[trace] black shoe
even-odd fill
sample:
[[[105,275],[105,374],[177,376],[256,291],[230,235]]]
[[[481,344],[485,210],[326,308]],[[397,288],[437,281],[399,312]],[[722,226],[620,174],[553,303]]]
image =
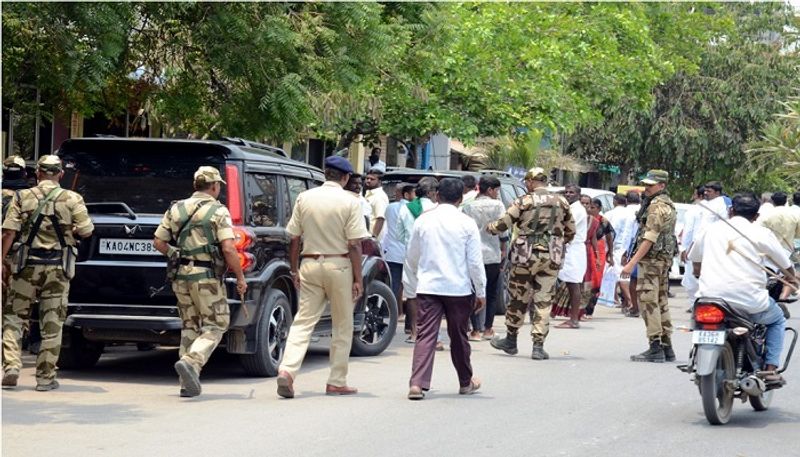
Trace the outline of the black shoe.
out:
[[[665,356],[664,351],[659,340],[655,340],[650,343],[650,348],[642,353],[640,354],[630,356],[631,361],[638,362],[648,362],[661,363],[665,362]]]
[[[35,388],[36,391],[50,391],[59,388],[59,384],[56,380],[52,380],[50,383],[46,384],[38,384]]]
[[[490,342],[491,346],[496,349],[501,350],[510,355],[514,355],[518,353],[517,342],[517,335],[515,334],[507,333],[505,338],[499,338],[499,336],[494,337]]]
[[[180,360],[173,365],[181,380],[181,384],[185,387],[181,390],[185,390],[186,397],[193,397],[201,394],[201,385],[199,380],[199,376],[192,366],[187,361]]]
[[[543,348],[543,344],[539,343],[540,344],[534,343],[532,350],[531,359],[536,360],[549,360],[549,355]]]
[[[673,362],[676,360],[676,356],[674,351],[671,345],[662,345],[662,349],[664,353],[666,363],[667,362]]]
[[[637,311],[631,311],[626,314],[627,317],[635,318],[639,318],[640,317],[640,313],[637,309]]]

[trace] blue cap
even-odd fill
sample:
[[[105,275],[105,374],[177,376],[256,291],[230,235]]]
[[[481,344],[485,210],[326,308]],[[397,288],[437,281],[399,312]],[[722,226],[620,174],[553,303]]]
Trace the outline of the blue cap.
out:
[[[348,160],[340,156],[330,156],[325,159],[325,168],[332,168],[340,171],[344,173],[354,173],[352,166]]]

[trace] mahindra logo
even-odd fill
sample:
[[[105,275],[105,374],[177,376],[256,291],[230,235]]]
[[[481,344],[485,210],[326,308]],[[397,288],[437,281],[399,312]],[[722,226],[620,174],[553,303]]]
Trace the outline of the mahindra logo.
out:
[[[124,228],[126,235],[133,237],[132,236],[138,231],[140,231],[140,228],[137,224],[132,227],[125,225]]]

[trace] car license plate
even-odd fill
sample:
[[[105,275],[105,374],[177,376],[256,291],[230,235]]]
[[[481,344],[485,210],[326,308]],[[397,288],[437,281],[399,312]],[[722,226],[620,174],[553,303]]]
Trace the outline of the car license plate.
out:
[[[724,345],[725,343],[726,331],[716,331],[694,330],[692,333],[692,344],[699,344]]]
[[[156,256],[161,255],[155,248],[152,240],[111,239],[107,238],[102,238],[99,244],[99,254],[129,255]]]

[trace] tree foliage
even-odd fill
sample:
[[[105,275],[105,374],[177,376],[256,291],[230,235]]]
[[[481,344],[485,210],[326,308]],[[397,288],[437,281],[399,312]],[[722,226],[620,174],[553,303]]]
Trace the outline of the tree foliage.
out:
[[[795,96],[782,103],[785,111],[776,115],[774,121],[765,126],[759,139],[751,144],[751,148],[747,151],[749,155],[749,164],[760,174],[773,174],[780,179],[777,184],[787,190],[791,189],[795,190],[800,189],[800,97]]]
[[[735,187],[747,180],[741,170],[746,161],[745,148],[780,107],[780,100],[784,100],[797,85],[800,72],[796,51],[797,37],[788,31],[797,21],[790,6],[779,3],[758,3],[754,4],[729,4],[703,9],[701,14],[710,15],[722,26],[711,34],[699,50],[696,71],[679,71],[672,78],[654,88],[654,102],[649,109],[640,110],[625,102],[607,106],[603,124],[585,126],[568,139],[567,151],[587,159],[641,171],[656,167],[668,169],[686,189],[691,184],[717,178]],[[682,49],[669,46],[685,55],[691,48]]]

